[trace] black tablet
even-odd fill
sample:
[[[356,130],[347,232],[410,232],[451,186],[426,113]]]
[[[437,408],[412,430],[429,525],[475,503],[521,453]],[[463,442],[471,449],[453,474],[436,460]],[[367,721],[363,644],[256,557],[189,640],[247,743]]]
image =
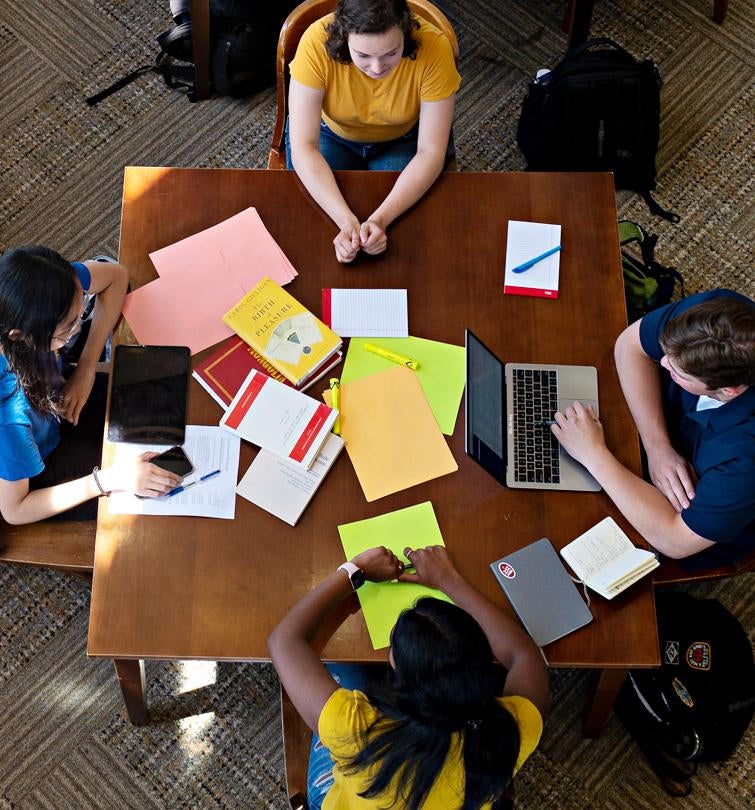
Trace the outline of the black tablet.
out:
[[[171,445],[182,444],[185,437],[186,415],[190,367],[190,351],[188,347],[170,346],[118,345],[114,350],[108,428],[108,440],[116,442],[151,443]]]

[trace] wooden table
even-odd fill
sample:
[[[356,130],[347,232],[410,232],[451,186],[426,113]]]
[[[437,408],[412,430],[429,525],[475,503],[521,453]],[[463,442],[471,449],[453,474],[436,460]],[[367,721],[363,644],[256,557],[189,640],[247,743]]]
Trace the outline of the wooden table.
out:
[[[318,314],[322,287],[407,287],[411,334],[462,345],[467,325],[504,360],[597,365],[601,407],[608,443],[631,470],[639,471],[639,443],[613,365],[613,341],[626,323],[618,248],[613,183],[609,174],[557,174],[445,173],[418,206],[391,227],[388,252],[378,257],[360,257],[352,267],[337,264],[332,248],[333,226],[309,198],[293,173],[260,170],[127,168],[125,174],[120,253],[136,288],[156,276],[147,254],[253,205],[301,275],[287,289]],[[344,560],[336,526],[431,499],[448,548],[461,572],[496,603],[509,606],[488,568],[490,561],[545,535],[559,548],[610,513],[632,534],[604,493],[565,493],[504,489],[464,453],[462,413],[449,444],[459,465],[458,472],[367,504],[346,453],[339,458],[295,529],[238,497],[235,521],[166,517],[111,516],[106,499],[100,501],[88,647],[89,655],[113,657],[131,719],[140,724],[146,717],[143,658],[266,661],[266,637],[290,606]],[[602,672],[586,730],[594,734],[605,721],[626,668],[656,666],[660,659],[649,577],[609,603],[597,596],[593,601],[594,622],[545,648],[551,666],[594,668]],[[502,295],[502,274],[507,219],[537,220],[563,224],[560,296],[557,301]],[[385,660],[387,650],[373,651],[354,596],[321,632],[316,645],[324,658],[334,660]],[[339,183],[358,216],[367,216],[393,183],[394,173],[339,173]],[[194,380],[189,397],[189,422],[217,424],[221,410]],[[257,449],[242,442],[240,475],[246,470]],[[188,314],[165,312],[166,319]]]

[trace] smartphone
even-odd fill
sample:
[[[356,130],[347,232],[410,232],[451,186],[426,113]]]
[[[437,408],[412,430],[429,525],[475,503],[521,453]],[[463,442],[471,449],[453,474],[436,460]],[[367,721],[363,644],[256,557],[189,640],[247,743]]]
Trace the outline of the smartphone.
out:
[[[184,477],[193,471],[194,466],[181,446],[174,446],[151,459],[150,463],[180,476]]]

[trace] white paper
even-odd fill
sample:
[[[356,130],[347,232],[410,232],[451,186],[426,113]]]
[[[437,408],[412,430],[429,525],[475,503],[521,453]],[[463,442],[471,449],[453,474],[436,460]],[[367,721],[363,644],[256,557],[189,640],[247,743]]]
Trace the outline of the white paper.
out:
[[[213,478],[197,484],[184,492],[168,497],[140,499],[130,493],[114,492],[109,499],[109,511],[114,514],[197,516],[230,519],[235,518],[235,487],[238,475],[240,447],[240,439],[216,426],[187,425],[183,448],[194,466],[194,471],[185,477],[183,483],[185,485],[219,468],[222,472]],[[137,456],[146,451],[162,452],[166,449],[165,445],[118,443],[116,447],[114,463]]]
[[[561,225],[510,220],[508,224],[504,287],[526,288],[542,292],[558,290],[559,282],[560,252],[555,253],[521,273],[513,273],[514,268],[561,244]]]
[[[408,309],[406,289],[331,289],[331,329],[341,337],[408,337]]]
[[[304,469],[299,465],[281,458],[268,451],[261,449],[236,488],[238,494],[294,527],[344,445],[344,440],[330,432],[310,469]]]

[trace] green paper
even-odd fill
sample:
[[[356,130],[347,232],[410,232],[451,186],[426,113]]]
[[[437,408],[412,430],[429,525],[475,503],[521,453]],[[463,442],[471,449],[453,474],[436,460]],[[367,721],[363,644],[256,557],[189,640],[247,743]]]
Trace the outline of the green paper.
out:
[[[378,546],[383,546],[394,552],[403,562],[407,559],[403,556],[404,547],[420,548],[430,545],[445,546],[432,505],[430,501],[360,521],[337,526],[347,560],[368,549]],[[452,601],[440,591],[423,585],[390,581],[380,583],[366,582],[357,592],[372,644],[375,650],[390,646],[390,634],[401,612],[411,607],[422,597],[429,596],[448,601]]]
[[[415,372],[438,424],[444,434],[452,436],[465,384],[465,347],[415,337],[401,338],[362,338],[352,337],[341,377],[342,384],[382,371],[396,364],[363,348],[365,343],[371,343],[415,360],[419,363],[419,369]]]

